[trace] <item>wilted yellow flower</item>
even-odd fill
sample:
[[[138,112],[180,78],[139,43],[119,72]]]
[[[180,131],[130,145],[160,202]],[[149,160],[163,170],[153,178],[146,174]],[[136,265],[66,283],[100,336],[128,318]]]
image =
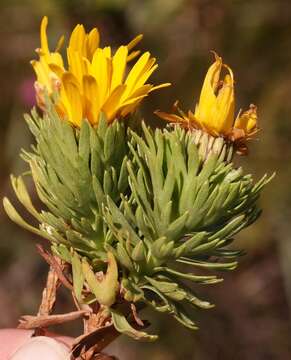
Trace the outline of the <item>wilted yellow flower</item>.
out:
[[[234,129],[237,133],[236,137],[251,136],[252,135],[257,132],[258,129],[257,124],[257,109],[255,105],[251,104],[249,110],[248,110],[244,112],[236,118],[234,125]],[[241,136],[239,135],[238,131],[241,131]]]
[[[135,110],[141,101],[145,97],[152,91],[170,85],[167,83],[156,86],[147,83],[148,79],[158,66],[155,58],[151,57],[149,52],[142,54],[127,74],[127,62],[139,55],[139,51],[129,52],[141,40],[142,35],[138,36],[125,46],[120,46],[113,55],[110,47],[99,48],[100,38],[98,30],[94,28],[90,33],[86,33],[83,25],[77,25],[71,34],[67,51],[67,65],[65,65],[59,50],[63,42],[63,36],[60,40],[55,52],[50,52],[48,44],[46,31],[48,23],[48,18],[44,17],[41,24],[41,48],[37,50],[39,57],[39,61],[31,61],[37,76],[37,80],[35,84],[39,107],[44,107],[44,94],[46,90],[49,96],[57,91],[58,97],[56,104],[56,108],[61,115],[76,126],[80,126],[82,119],[87,118],[92,125],[98,123],[100,112],[104,112],[109,122],[118,117],[124,117]]]
[[[199,101],[196,107],[194,117],[204,127],[214,134],[222,134],[226,135],[231,131],[234,118],[234,80],[232,70],[227,66],[222,63],[222,59],[215,54],[215,62],[210,67],[206,75],[202,88]],[[225,67],[228,72],[225,76],[223,80],[220,80],[221,71],[223,66]]]
[[[180,123],[187,127],[201,128],[213,136],[223,136],[235,140],[248,137],[254,134],[257,130],[257,118],[256,107],[252,105],[249,110],[241,114],[239,113],[236,119],[234,117],[235,100],[234,89],[234,77],[231,68],[222,62],[222,58],[215,54],[215,61],[209,68],[204,80],[199,100],[193,113],[190,109],[187,114],[183,112],[175,105],[176,111],[177,109],[180,115],[165,113],[157,110],[156,114],[167,121]],[[221,73],[224,68],[227,73],[221,80]]]

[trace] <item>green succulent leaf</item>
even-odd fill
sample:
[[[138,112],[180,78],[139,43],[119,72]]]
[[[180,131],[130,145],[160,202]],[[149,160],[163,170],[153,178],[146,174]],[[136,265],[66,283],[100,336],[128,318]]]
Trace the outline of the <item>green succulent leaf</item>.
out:
[[[85,278],[83,271],[82,264],[82,263],[79,256],[76,252],[72,251],[71,259],[72,267],[73,283],[74,291],[76,298],[79,302],[80,303],[82,303],[82,292],[84,284]]]
[[[116,310],[111,309],[112,318],[114,326],[115,326],[116,330],[131,337],[136,340],[139,340],[147,342],[152,342],[157,340],[159,336],[155,335],[151,335],[143,331],[136,330],[136,329],[131,326],[124,315]]]
[[[108,252],[108,266],[107,271],[105,275],[101,274],[101,279],[98,279],[88,262],[84,257],[82,260],[82,272],[84,277],[87,282],[90,289],[95,296],[97,301],[102,305],[109,307],[115,302],[116,297],[119,285],[118,280],[118,271],[117,264],[114,257],[112,253]]]

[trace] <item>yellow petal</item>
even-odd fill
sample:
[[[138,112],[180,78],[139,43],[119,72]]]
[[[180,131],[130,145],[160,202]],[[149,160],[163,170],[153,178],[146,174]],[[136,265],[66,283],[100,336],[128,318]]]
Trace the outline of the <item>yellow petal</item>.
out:
[[[48,54],[49,53],[49,49],[47,37],[47,32],[48,20],[47,16],[44,16],[41,23],[40,33],[41,41],[41,49],[44,54]]]
[[[59,52],[63,46],[65,38],[63,34],[59,39],[56,47],[55,52]]]
[[[206,126],[212,126],[213,120],[211,117],[213,109],[216,107],[216,97],[215,92],[217,88],[219,81],[220,74],[222,66],[222,59],[216,55],[215,61],[209,68],[205,77],[200,95],[199,102],[195,110],[195,118]]]
[[[103,51],[103,49],[98,48],[94,54],[90,71],[92,76],[96,79],[98,86],[100,97],[100,103],[103,104],[109,92],[110,78],[111,71],[110,66],[110,62],[106,55],[106,51]]]
[[[142,74],[140,76],[135,85],[137,88],[145,84],[146,82],[152,74],[158,67],[157,63],[156,65],[152,66],[149,70],[147,70]]]
[[[139,59],[132,68],[125,82],[127,86],[126,92],[123,97],[127,97],[133,90],[134,92],[135,85],[137,81],[143,72],[148,62],[150,57],[150,53],[146,51]]]
[[[73,74],[74,74],[80,85],[82,84],[82,79],[83,77],[86,73],[86,67],[80,53],[79,53],[71,47],[70,46],[67,50],[67,54],[69,67],[68,70]]]
[[[90,108],[85,112],[88,119],[92,124],[94,124],[98,122],[98,120],[100,109],[101,104],[100,103],[98,86],[96,81],[94,77],[89,75],[87,75],[83,77],[83,88],[84,96],[87,101],[87,106]],[[89,113],[90,115],[87,114]]]
[[[162,119],[163,119],[170,122],[185,122],[185,120],[184,118],[179,116],[175,114],[171,114],[157,110],[154,113]]]
[[[113,90],[119,85],[123,82],[123,79],[126,67],[128,50],[126,46],[120,46],[113,57],[112,64],[112,75],[111,86],[111,90]]]
[[[109,121],[115,120],[114,119],[119,109],[120,104],[120,100],[124,91],[126,87],[126,85],[118,85],[120,86],[116,87],[105,103],[102,107],[102,112],[103,110],[106,115],[107,119]]]
[[[122,107],[124,108],[125,107],[130,106],[133,112],[135,109],[131,106],[135,104],[136,104],[136,107],[144,97],[148,96],[148,93],[145,93],[145,94],[132,98],[129,99],[122,103]]]
[[[211,124],[215,130],[221,133],[226,134],[230,133],[233,125],[234,117],[234,97],[233,80],[230,75],[226,75],[225,78],[222,89],[219,92],[217,99],[217,105],[215,109],[215,113],[212,118],[216,120]]]
[[[69,41],[69,47],[67,48],[71,49],[72,53],[74,51],[76,51],[83,55],[84,54],[85,46],[85,30],[83,25],[79,24],[74,28]]]
[[[156,61],[156,58],[150,58],[144,67],[140,74],[136,79],[135,87],[138,87],[144,85],[145,83],[154,71],[157,69],[158,65],[154,65]]]
[[[139,50],[135,51],[132,51],[127,57],[127,62],[129,62],[138,56],[140,56],[138,55],[142,52]]]
[[[120,113],[122,117],[124,117],[131,113],[133,113],[137,108],[139,104],[144,97],[145,96],[135,99],[134,99],[130,101],[130,104],[123,106]]]
[[[205,77],[202,88],[200,96],[200,98],[202,101],[207,98],[210,94],[215,96],[215,93],[217,89],[219,82],[220,75],[222,67],[222,58],[216,56],[215,61],[209,68]]]
[[[140,34],[138,35],[132,40],[127,44],[128,51],[129,51],[133,48],[142,40],[143,36],[143,34]]]
[[[165,83],[155,86],[152,87],[149,92],[150,92],[163,88],[168,87],[172,85],[171,83]]]
[[[79,126],[81,125],[81,121],[83,117],[83,107],[82,100],[79,87],[75,77],[70,73],[65,73],[62,77],[63,88],[64,90],[64,94],[61,93],[61,99],[63,100],[64,104],[68,111],[69,120],[75,125]]]
[[[110,58],[111,58],[111,47],[107,46],[108,47],[104,47],[102,50],[105,56],[105,57]]]
[[[131,96],[128,97],[127,100],[131,100],[130,99],[145,95],[149,93],[153,87],[153,85],[147,84],[145,85],[144,85],[136,89],[131,95]]]
[[[86,57],[91,61],[94,53],[99,46],[100,39],[100,35],[97,28],[93,28],[90,33],[86,36]]]

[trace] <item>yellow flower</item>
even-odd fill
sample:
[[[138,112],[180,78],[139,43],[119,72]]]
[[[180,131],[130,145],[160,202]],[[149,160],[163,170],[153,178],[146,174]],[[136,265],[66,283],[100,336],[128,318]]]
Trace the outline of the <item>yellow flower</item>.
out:
[[[222,58],[215,54],[215,62],[210,66],[206,75],[204,81],[200,95],[199,102],[196,106],[194,112],[190,111],[186,114],[179,109],[176,104],[175,108],[179,111],[179,115],[165,113],[157,110],[156,114],[167,121],[180,123],[187,127],[200,128],[214,136],[223,136],[235,140],[242,137],[247,137],[253,134],[257,131],[257,120],[256,107],[252,105],[250,110],[238,115],[236,119],[234,117],[235,100],[234,89],[234,77],[231,68],[222,62]],[[221,73],[224,68],[227,73],[221,80]]]
[[[44,17],[41,24],[41,48],[37,50],[40,57],[39,61],[31,61],[37,76],[36,86],[37,100],[40,107],[44,108],[44,95],[45,91],[51,96],[54,92],[58,93],[56,108],[61,115],[76,126],[80,126],[82,119],[87,118],[91,124],[97,124],[100,112],[104,112],[109,122],[113,121],[117,117],[124,117],[134,111],[142,100],[152,91],[170,85],[167,83],[156,86],[147,83],[148,79],[158,66],[155,58],[151,57],[149,52],[142,54],[127,74],[127,63],[139,55],[139,51],[130,52],[141,39],[142,35],[138,36],[125,46],[120,46],[113,55],[110,47],[99,48],[100,38],[98,30],[94,28],[90,33],[86,33],[83,25],[77,25],[71,34],[67,51],[67,68],[59,51],[64,39],[61,38],[55,52],[50,53],[46,32],[48,22],[47,17]]]
[[[210,67],[206,75],[202,88],[198,105],[196,107],[194,117],[204,127],[214,134],[222,134],[226,135],[231,131],[234,118],[234,81],[233,74],[230,68],[223,64],[221,58],[215,55],[215,62]],[[222,67],[225,67],[228,72],[222,81],[220,78]]]
[[[243,137],[250,136],[257,132],[258,131],[257,122],[257,108],[255,105],[251,104],[249,110],[248,110],[244,112],[236,118],[234,125],[234,132],[237,131],[237,136],[235,137]],[[242,135],[239,135],[238,131],[240,131]]]

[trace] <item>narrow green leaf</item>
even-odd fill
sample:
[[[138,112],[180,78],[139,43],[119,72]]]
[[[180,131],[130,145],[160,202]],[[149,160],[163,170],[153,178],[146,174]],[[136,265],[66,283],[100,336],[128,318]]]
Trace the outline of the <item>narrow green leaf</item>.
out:
[[[22,219],[22,218],[15,209],[11,203],[8,199],[9,198],[4,197],[3,201],[3,205],[6,213],[11,220],[16,223],[23,228],[41,237],[48,239],[48,240],[53,242],[55,240],[49,234],[36,228],[32,226]]]
[[[125,334],[137,340],[143,341],[150,342],[154,341],[158,339],[158,335],[151,335],[145,332],[137,330],[132,327],[127,320],[125,316],[116,310],[111,309],[112,318],[114,326],[118,332]]]
[[[72,251],[72,253],[71,260],[72,264],[73,284],[75,296],[79,303],[82,303],[82,292],[84,284],[84,280],[85,280],[82,267],[82,264],[78,255],[76,252]]]

